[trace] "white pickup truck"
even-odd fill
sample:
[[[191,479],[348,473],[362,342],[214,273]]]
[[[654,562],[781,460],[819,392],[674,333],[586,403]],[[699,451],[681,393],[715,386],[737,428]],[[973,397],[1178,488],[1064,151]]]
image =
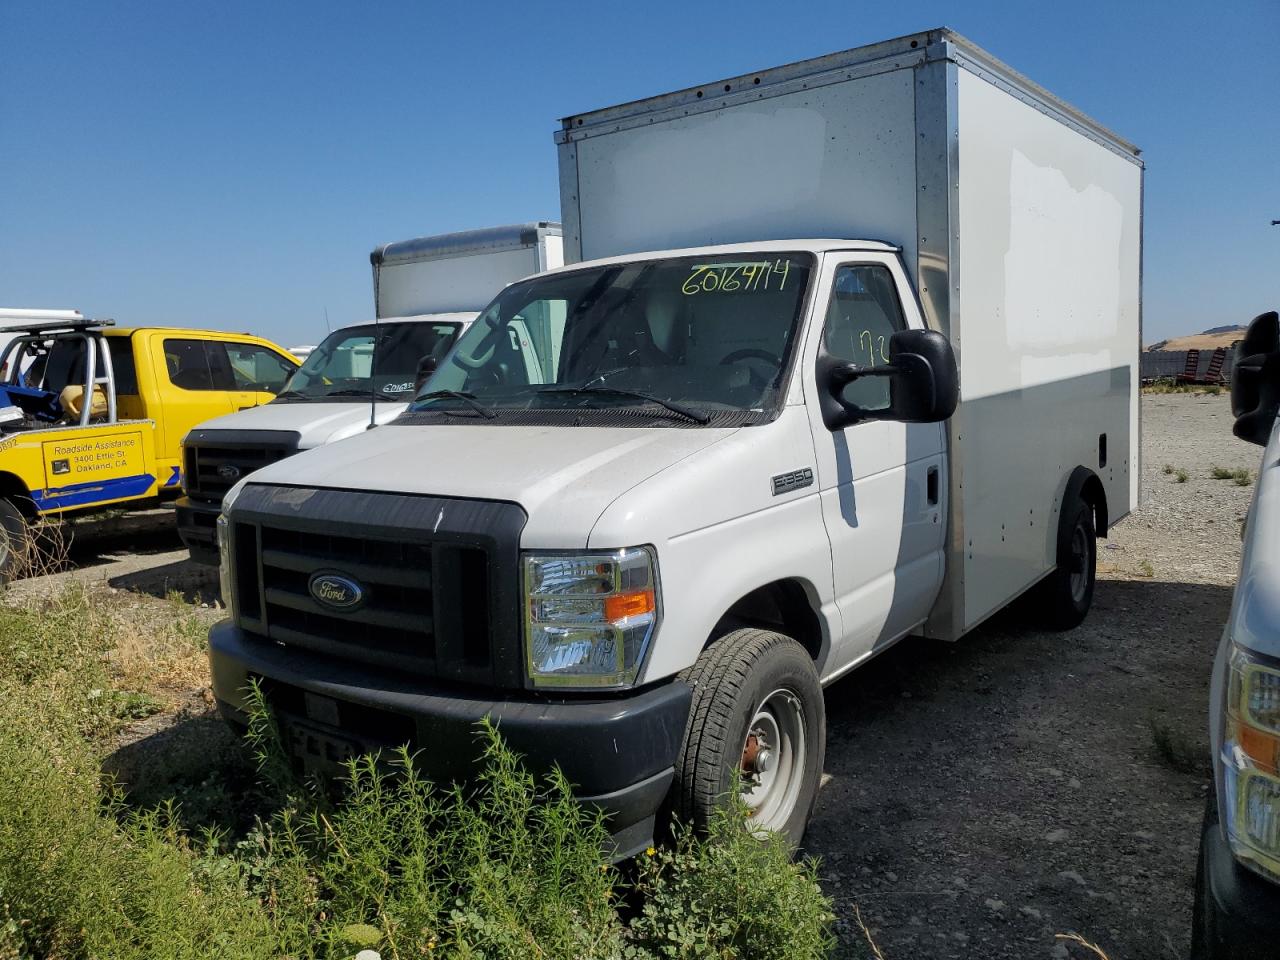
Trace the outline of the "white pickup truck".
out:
[[[183,447],[183,497],[175,504],[179,533],[193,560],[211,565],[218,561],[213,529],[226,491],[245,474],[292,454],[358,434],[373,425],[389,422],[401,413],[421,383],[492,296],[509,282],[563,263],[560,225],[543,221],[413,239],[381,245],[371,253],[376,321],[336,329],[319,346],[308,349],[302,366],[274,401],[201,423],[185,437]]]
[[[573,264],[508,286],[478,317],[405,414],[391,424],[256,473],[230,491],[218,529],[228,618],[209,635],[213,688],[225,717],[242,723],[246,680],[260,678],[301,765],[322,769],[356,751],[410,741],[434,778],[467,777],[474,759],[474,723],[488,715],[536,771],[558,763],[586,802],[608,811],[619,857],[645,847],[669,812],[702,825],[739,770],[755,824],[800,840],[819,787],[825,740],[824,688],[909,633],[955,640],[1032,587],[1050,624],[1070,628],[1088,613],[1094,584],[1095,539],[1137,502],[1142,167],[1136,149],[951,32],[933,31],[565,119],[558,137],[566,256]]]
[[[1275,956],[1280,939],[1280,534],[1280,318],[1274,311],[1257,316],[1237,348],[1231,390],[1235,436],[1265,448],[1245,529],[1242,560],[1230,615],[1215,661],[1211,688],[1210,725],[1216,787],[1209,799],[1202,832],[1193,929],[1192,960],[1264,960]]]

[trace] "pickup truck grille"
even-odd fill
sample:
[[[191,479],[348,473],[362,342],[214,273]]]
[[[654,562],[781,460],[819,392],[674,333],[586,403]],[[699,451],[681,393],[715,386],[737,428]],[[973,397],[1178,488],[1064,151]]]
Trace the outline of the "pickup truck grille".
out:
[[[240,478],[297,452],[300,434],[291,431],[222,430],[195,430],[190,433],[184,443],[183,483],[189,498],[220,504],[224,495]]]
[[[523,685],[518,583],[518,540],[526,515],[514,504],[249,484],[230,513],[236,620],[240,628],[301,651],[385,667],[397,672],[473,684],[517,688]],[[315,584],[322,578],[341,583],[355,602],[334,602]]]

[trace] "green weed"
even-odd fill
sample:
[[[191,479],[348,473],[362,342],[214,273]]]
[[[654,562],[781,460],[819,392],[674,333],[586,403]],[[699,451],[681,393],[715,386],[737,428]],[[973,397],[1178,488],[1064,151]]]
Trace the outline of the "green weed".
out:
[[[262,691],[253,689],[249,743],[263,785],[244,802],[256,804],[257,819],[243,829],[187,832],[183,810],[170,801],[139,810],[101,780],[100,763],[121,720],[156,709],[150,694],[133,684],[138,664],[186,658],[195,627],[179,623],[160,647],[131,647],[134,667],[122,666],[120,621],[103,616],[83,593],[71,593],[39,609],[0,608],[0,958],[7,960],[274,958],[349,960],[359,949],[376,948],[386,958],[655,960],[668,957],[808,960],[825,956],[831,946],[832,905],[819,890],[813,863],[793,863],[783,840],[748,834],[740,801],[729,802],[704,839],[677,827],[675,845],[641,857],[632,883],[607,860],[607,828],[600,815],[576,803],[562,774],[536,781],[488,722],[477,730],[477,779],[467,788],[430,784],[408,750],[356,759],[332,794],[296,780]],[[212,768],[197,789],[218,795],[225,771]]]
[[[1231,480],[1238,486],[1249,486],[1252,482],[1252,475],[1251,471],[1242,468],[1238,469],[1233,469],[1214,466],[1211,471],[1211,478],[1221,480]]]

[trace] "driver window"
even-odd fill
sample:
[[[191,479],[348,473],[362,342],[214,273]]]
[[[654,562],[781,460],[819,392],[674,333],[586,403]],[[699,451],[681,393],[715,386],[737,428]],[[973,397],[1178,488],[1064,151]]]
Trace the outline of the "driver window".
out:
[[[893,333],[905,330],[906,326],[893,278],[888,268],[880,264],[843,265],[837,269],[825,325],[824,345],[828,354],[837,359],[867,367],[887,365],[889,358],[889,340]],[[848,383],[842,397],[848,402],[869,410],[883,409],[889,405],[889,379],[884,377],[868,377]]]

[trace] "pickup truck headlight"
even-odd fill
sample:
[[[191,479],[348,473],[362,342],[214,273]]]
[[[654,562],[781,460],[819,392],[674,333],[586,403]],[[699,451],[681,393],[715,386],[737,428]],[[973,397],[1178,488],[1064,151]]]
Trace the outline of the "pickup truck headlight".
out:
[[[1280,882],[1280,663],[1233,645],[1227,672],[1227,689],[1220,760],[1223,768],[1222,815],[1229,843],[1237,859],[1261,875]]]
[[[227,611],[233,613],[233,588],[234,578],[231,566],[228,512],[244,487],[244,481],[242,480],[230,488],[224,496],[221,507],[221,511],[216,521],[216,534],[219,563],[220,591],[223,604]]]
[[[535,687],[623,688],[633,685],[661,617],[656,558],[650,548],[640,547],[604,552],[526,554],[523,561],[525,604],[525,639],[529,676]]]
[[[233,603],[233,579],[230,560],[229,523],[225,515],[220,514],[216,521],[216,533],[219,563],[220,592],[223,605],[230,613]]]

